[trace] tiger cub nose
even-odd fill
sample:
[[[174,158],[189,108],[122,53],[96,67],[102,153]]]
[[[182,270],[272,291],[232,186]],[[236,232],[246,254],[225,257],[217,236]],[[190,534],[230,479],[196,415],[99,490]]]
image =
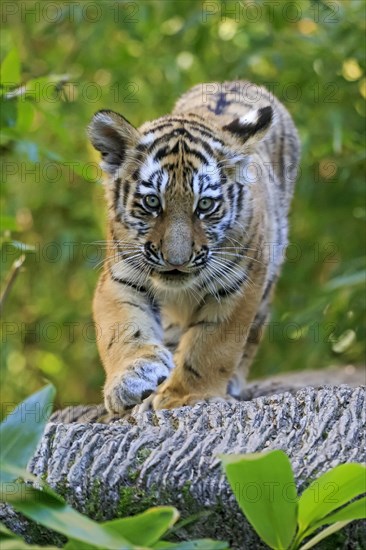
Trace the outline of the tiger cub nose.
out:
[[[180,250],[165,250],[162,254],[163,260],[169,265],[173,268],[178,268],[183,267],[189,263],[191,256],[191,251],[192,250],[188,249],[184,251]]]
[[[169,266],[174,268],[177,269],[184,267],[188,262],[181,263],[181,261],[177,260],[179,261],[166,260],[168,259],[164,258],[165,261]]]

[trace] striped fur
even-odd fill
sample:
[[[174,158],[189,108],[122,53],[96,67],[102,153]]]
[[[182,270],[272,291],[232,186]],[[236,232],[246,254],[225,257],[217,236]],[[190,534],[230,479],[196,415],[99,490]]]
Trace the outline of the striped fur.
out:
[[[105,184],[108,206],[108,246],[104,270],[95,293],[94,316],[100,329],[99,350],[106,371],[105,402],[110,411],[120,413],[151,395],[149,401],[155,409],[192,404],[199,400],[221,398],[239,394],[258,346],[287,242],[287,218],[295,180],[299,156],[299,142],[294,124],[284,106],[266,90],[244,81],[197,85],[179,99],[171,115],[163,116],[136,129],[121,116],[111,111],[101,111],[95,115],[89,129],[90,140],[102,154],[102,166],[108,175]]]

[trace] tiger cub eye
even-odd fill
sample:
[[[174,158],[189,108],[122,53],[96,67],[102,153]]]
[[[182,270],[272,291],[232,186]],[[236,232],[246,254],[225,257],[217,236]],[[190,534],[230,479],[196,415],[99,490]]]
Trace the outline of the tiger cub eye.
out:
[[[143,205],[149,209],[156,210],[160,208],[160,201],[158,197],[156,195],[150,194],[151,195],[146,195],[143,199]]]
[[[198,209],[203,212],[207,211],[211,209],[214,203],[214,200],[210,198],[203,198],[199,200],[198,205]]]

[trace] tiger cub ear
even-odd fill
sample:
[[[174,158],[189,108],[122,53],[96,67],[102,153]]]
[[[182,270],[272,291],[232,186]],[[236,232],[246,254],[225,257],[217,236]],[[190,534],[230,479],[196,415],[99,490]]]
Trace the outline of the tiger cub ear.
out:
[[[127,150],[132,147],[138,142],[139,136],[138,130],[127,121],[122,115],[110,110],[101,110],[95,114],[88,128],[88,136],[94,148],[101,152],[102,157],[101,168],[111,175],[121,166],[125,159]]]
[[[232,122],[224,126],[223,129],[230,132],[244,144],[250,145],[256,143],[261,139],[262,139],[269,128],[271,124],[273,116],[273,109],[269,106],[251,110],[239,118],[234,119]]]

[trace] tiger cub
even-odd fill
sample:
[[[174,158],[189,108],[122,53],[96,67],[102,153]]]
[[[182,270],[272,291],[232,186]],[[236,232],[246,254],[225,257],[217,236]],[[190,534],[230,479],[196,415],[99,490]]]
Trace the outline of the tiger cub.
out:
[[[288,223],[287,218],[299,161],[299,141],[292,119],[282,104],[265,89],[244,81],[199,84],[180,97],[171,114],[143,124],[138,130],[122,116],[110,110],[99,111],[94,116],[88,130],[92,144],[102,155],[101,167],[107,174],[105,188],[108,205],[108,242],[105,266],[94,297],[94,316],[98,331],[99,352],[106,372],[104,394],[106,407],[111,412],[120,414],[144,400],[154,409],[171,408],[194,404],[202,400],[226,399],[240,394],[260,339],[287,242]]]

